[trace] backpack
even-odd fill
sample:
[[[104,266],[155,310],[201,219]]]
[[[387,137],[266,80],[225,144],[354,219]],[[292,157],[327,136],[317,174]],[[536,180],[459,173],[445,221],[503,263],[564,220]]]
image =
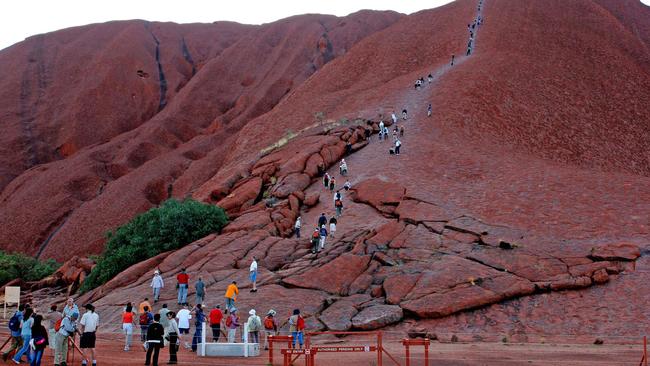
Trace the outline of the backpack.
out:
[[[305,329],[305,322],[303,317],[302,316],[298,316],[297,324],[296,328],[299,332],[300,331]]]
[[[266,316],[264,322],[264,326],[266,330],[274,330],[275,328],[275,324],[273,318],[269,316]]]
[[[10,318],[8,325],[8,327],[12,332],[16,332],[20,330],[20,318],[19,318],[17,313]]]
[[[315,239],[319,239],[320,237],[320,235],[319,231],[314,231],[313,235],[312,233],[312,238]]]
[[[226,318],[225,325],[228,327],[232,326],[232,316],[229,316]]]
[[[147,312],[143,313],[139,316],[139,324],[142,325],[148,325],[149,323],[149,318]]]
[[[249,331],[252,332],[259,331],[261,327],[261,322],[258,316],[255,316],[253,319],[252,323],[251,321],[251,326],[249,327]]]
[[[54,329],[57,333],[61,328],[63,318],[61,318],[55,322],[54,327]]]
[[[342,206],[342,201],[339,199],[338,198],[335,202],[335,207],[342,207],[343,205]]]

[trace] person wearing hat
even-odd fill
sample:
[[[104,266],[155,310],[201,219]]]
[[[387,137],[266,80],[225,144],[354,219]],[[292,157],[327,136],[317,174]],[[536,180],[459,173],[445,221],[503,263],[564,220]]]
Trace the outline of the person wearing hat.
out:
[[[237,309],[233,306],[230,310],[230,314],[229,315],[226,319],[226,326],[228,330],[228,343],[235,343],[236,331],[237,329],[240,325],[239,321],[239,317],[237,313]]]
[[[259,332],[262,327],[262,325],[260,317],[256,315],[256,311],[252,308],[249,312],[249,317],[247,322],[249,334],[249,341],[252,343],[259,343]]]
[[[153,278],[150,287],[152,287],[153,291],[153,293],[154,303],[158,302],[160,294],[162,288],[164,288],[164,281],[160,274],[159,270],[155,270]]]
[[[269,341],[269,336],[278,334],[278,324],[275,318],[276,311],[272,309],[268,311],[268,312],[264,320],[264,332],[265,336],[264,345],[264,350],[268,350]]]

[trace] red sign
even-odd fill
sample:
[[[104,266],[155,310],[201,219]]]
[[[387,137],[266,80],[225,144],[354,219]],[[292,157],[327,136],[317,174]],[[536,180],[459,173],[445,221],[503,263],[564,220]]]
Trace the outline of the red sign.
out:
[[[283,349],[281,350],[281,354],[285,355],[286,354],[303,354],[307,355],[314,354],[318,351],[316,349],[312,349],[309,348],[305,349]]]
[[[313,347],[313,349],[319,352],[375,352],[378,348],[375,346],[340,346],[324,347]]]

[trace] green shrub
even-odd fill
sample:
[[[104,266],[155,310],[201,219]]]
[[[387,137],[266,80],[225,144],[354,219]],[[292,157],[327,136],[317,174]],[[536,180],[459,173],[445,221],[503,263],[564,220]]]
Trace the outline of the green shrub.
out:
[[[0,251],[0,286],[14,279],[19,278],[25,281],[37,281],[50,275],[58,269],[61,265],[52,259],[41,261],[21,253],[7,253],[3,251]]]
[[[204,204],[190,199],[180,202],[171,198],[161,205],[137,216],[126,224],[107,234],[108,241],[104,251],[97,264],[82,285],[81,292],[86,292],[105,283],[130,266],[155,256],[163,252],[180,248],[212,233],[217,233],[225,226],[228,221],[227,215],[222,208],[212,205]]]

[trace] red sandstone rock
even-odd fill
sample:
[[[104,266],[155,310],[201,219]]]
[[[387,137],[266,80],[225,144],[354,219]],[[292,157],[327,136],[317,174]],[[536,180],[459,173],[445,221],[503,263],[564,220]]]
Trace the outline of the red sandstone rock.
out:
[[[382,328],[388,325],[398,322],[402,319],[403,315],[402,309],[398,306],[394,305],[376,305],[364,309],[352,318],[352,324],[355,329],[368,330],[372,330]]]
[[[591,257],[597,260],[625,260],[630,261],[634,260],[640,256],[640,251],[638,245],[631,243],[612,243],[598,246],[593,248],[591,253]]]
[[[351,284],[365,271],[370,260],[369,256],[348,255],[344,254],[320,267],[308,270],[302,274],[285,278],[282,280],[287,284],[294,286],[306,288],[310,288],[322,290],[335,294],[347,295]]]
[[[383,212],[390,212],[394,211],[394,207],[398,205],[405,193],[405,189],[397,183],[388,182],[375,178],[371,178],[355,185],[352,190],[353,195],[352,196],[354,201],[357,202],[367,203]]]
[[[308,207],[312,207],[316,205],[319,201],[321,195],[317,192],[313,192],[308,194],[307,194],[303,203]]]

